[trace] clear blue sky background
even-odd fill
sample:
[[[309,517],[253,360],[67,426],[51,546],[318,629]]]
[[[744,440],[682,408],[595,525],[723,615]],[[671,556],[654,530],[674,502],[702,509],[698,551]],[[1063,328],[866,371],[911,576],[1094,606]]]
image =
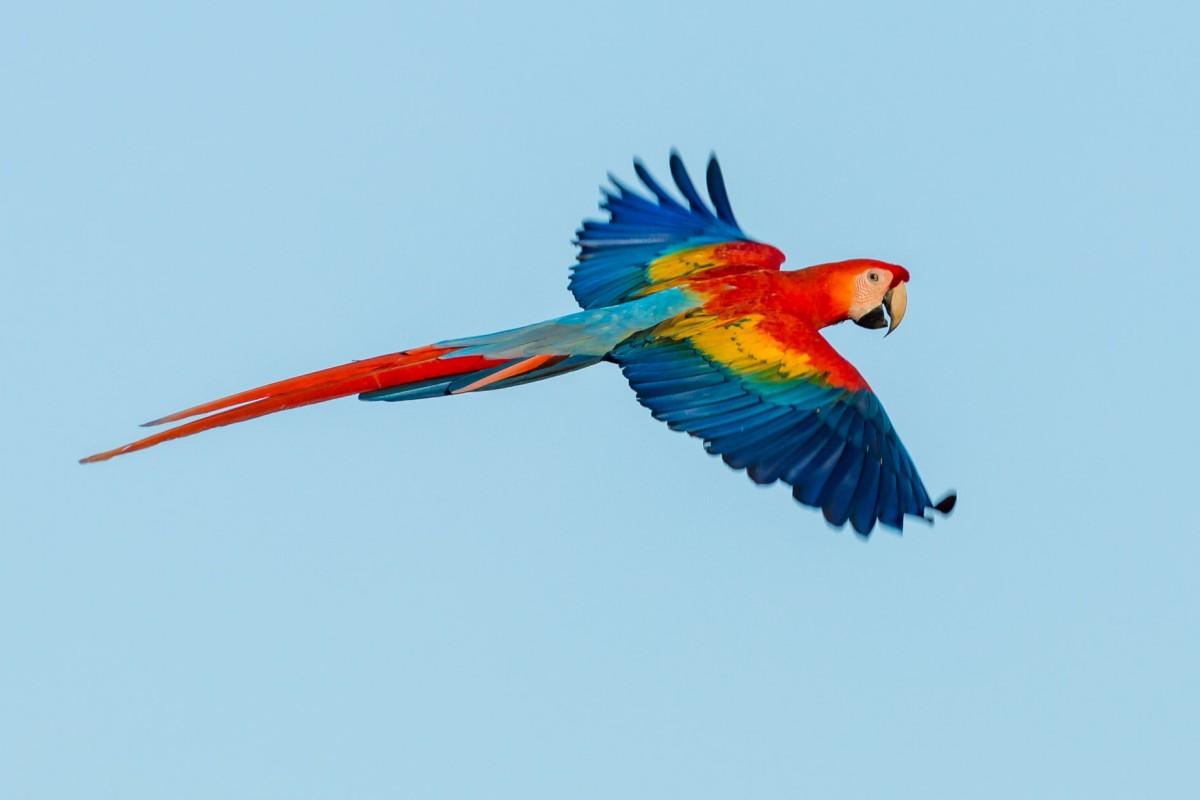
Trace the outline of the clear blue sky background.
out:
[[[8,798],[424,798],[1180,796],[1196,790],[1200,522],[1196,509],[1195,313],[1200,121],[1197,16],[1188,3],[791,4],[622,2],[529,4],[362,4],[29,5],[6,9],[0,29],[0,313],[5,441],[0,456],[0,796]],[[74,459],[136,436],[135,423],[219,394],[358,357],[529,322],[573,310],[565,285],[573,227],[594,209],[606,170],[628,177],[634,153],[662,169],[673,144],[698,168],[711,148],[722,156],[735,210],[749,233],[783,247],[793,266],[862,255],[894,260],[912,269],[910,314],[898,336],[838,329],[833,338],[880,392],[934,493],[956,486],[960,508],[951,519],[863,542],[794,504],[783,488],[759,489],[649,417],[610,365],[504,393],[393,405],[340,401],[220,431],[92,468]]]

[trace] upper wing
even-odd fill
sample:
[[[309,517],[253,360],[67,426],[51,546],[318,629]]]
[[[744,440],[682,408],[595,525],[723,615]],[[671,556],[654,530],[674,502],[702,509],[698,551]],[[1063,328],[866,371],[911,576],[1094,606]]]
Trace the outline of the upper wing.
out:
[[[615,191],[605,188],[601,208],[609,213],[608,221],[586,220],[577,232],[578,262],[572,269],[569,287],[583,309],[617,304],[704,270],[721,269],[724,273],[763,269],[778,270],[785,257],[777,248],[750,240],[738,226],[729,203],[721,171],[714,154],[707,163],[706,182],[713,209],[706,205],[694,186],[677,151],[670,155],[671,175],[688,205],[682,205],[657,183],[639,160],[633,162],[638,176],[655,201],[634,192],[610,175]]]
[[[670,427],[704,439],[708,453],[721,455],[730,468],[745,469],[754,482],[767,485],[779,479],[792,486],[793,496],[802,503],[821,508],[828,522],[839,527],[849,520],[859,534],[868,535],[877,522],[902,531],[905,514],[929,519],[927,509],[948,513],[956,501],[953,493],[934,505],[879,400],[859,374],[816,330],[751,314],[730,321],[700,313],[674,320],[621,346],[613,353],[641,402]]]

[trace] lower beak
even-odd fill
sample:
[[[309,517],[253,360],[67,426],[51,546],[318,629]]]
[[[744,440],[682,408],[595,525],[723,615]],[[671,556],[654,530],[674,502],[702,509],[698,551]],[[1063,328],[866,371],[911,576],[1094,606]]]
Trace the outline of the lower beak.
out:
[[[907,305],[907,290],[905,282],[899,282],[884,295],[883,304],[886,308],[890,321],[887,336],[899,327],[904,317]]]
[[[858,326],[870,329],[876,329],[883,328],[888,326],[888,322],[882,305],[874,308],[854,321]]]

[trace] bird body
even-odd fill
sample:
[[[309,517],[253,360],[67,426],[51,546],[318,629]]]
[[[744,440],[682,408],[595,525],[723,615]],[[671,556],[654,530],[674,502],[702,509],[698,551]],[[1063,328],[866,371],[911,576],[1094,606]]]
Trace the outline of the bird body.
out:
[[[905,312],[910,275],[903,267],[872,259],[855,259],[782,272],[783,252],[748,238],[736,223],[715,156],[708,162],[707,187],[712,209],[701,199],[677,154],[671,153],[670,170],[686,206],[661,187],[639,161],[634,166],[653,201],[613,180],[602,204],[610,219],[585,222],[578,232],[579,258],[569,285],[583,310],[547,321],[486,335],[457,339],[354,362],[245,391],[152,421],[148,426],[194,419],[127,445],[82,459],[88,464],[199,432],[279,411],[354,394],[367,401],[398,401],[506,388],[610,361],[619,365],[643,405],[671,427],[704,439],[707,449],[760,483],[785,482],[800,502],[821,508],[831,525],[850,524],[864,536],[879,522],[900,531],[906,515],[927,519],[930,508],[947,514],[954,506],[955,494],[933,503],[884,410],[866,381],[820,334],[822,328],[849,320],[868,328],[897,328]]]

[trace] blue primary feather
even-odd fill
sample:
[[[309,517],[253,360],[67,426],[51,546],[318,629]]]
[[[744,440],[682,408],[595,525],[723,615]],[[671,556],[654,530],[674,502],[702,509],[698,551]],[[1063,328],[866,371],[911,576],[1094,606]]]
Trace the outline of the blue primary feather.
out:
[[[849,518],[851,502],[861,477],[864,458],[862,450],[847,439],[840,460],[831,473],[824,489],[822,507],[826,519],[832,524],[838,526],[844,525]]]
[[[718,218],[723,222],[734,227],[738,226],[731,207],[720,166],[714,155],[710,158],[706,172],[706,180],[709,196],[717,213]]]
[[[897,489],[897,478],[894,470],[886,469],[880,469],[877,508],[877,515],[880,522],[891,527],[901,527],[903,520],[903,511],[900,505]]]
[[[635,171],[642,182],[657,198],[660,206],[670,209],[676,209],[684,213],[684,208],[656,181],[640,159],[634,159],[634,165]],[[613,179],[614,184],[618,183]]]
[[[864,536],[869,534],[875,523],[878,515],[878,491],[881,469],[880,460],[872,454],[866,454],[864,458],[862,472],[851,502],[850,521],[856,532]]]
[[[708,220],[714,216],[696,190],[678,152],[672,151],[669,161],[670,171],[677,186],[687,200],[692,211]]]
[[[835,435],[829,434],[822,446],[803,470],[795,474],[789,474],[793,487],[793,496],[804,504],[820,508],[825,487],[846,446],[846,442]]]

